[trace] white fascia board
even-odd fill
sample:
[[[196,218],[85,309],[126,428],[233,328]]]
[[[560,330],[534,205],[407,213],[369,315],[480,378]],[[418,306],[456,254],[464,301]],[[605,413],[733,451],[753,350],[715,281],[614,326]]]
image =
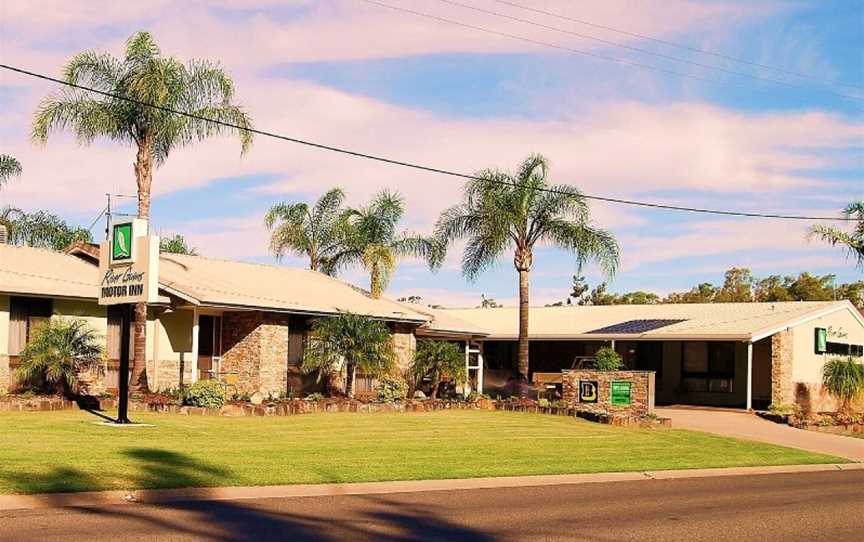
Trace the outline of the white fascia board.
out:
[[[779,326],[765,329],[755,333],[749,339],[750,342],[756,342],[782,331],[834,313],[843,310],[848,310],[863,328],[864,326],[864,319],[856,308],[848,300],[844,300],[828,307],[806,315],[802,317]]]

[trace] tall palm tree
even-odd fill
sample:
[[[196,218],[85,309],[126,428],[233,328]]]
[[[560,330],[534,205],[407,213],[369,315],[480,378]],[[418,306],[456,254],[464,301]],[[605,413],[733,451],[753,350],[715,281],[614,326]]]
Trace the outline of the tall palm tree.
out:
[[[548,161],[540,155],[531,155],[523,162],[515,174],[490,169],[477,173],[478,179],[469,181],[465,187],[463,202],[444,211],[436,224],[436,234],[445,244],[458,239],[468,239],[462,258],[463,274],[470,280],[474,280],[506,251],[513,250],[513,263],[519,277],[519,334],[518,369],[523,391],[529,375],[529,275],[533,265],[534,247],[539,243],[557,246],[573,252],[579,264],[591,261],[598,263],[607,275],[615,274],[619,260],[618,244],[610,232],[591,226],[589,205],[578,189],[569,185],[552,185],[547,180],[549,169]]]
[[[864,269],[864,200],[851,203],[843,210],[844,218],[856,220],[851,233],[832,226],[818,225],[813,226],[810,231],[810,238],[815,237],[834,246],[841,245],[856,262],[856,266]]]
[[[288,252],[309,257],[309,268],[314,271],[325,269],[331,272],[335,271],[330,260],[344,248],[347,225],[342,207],[345,197],[344,191],[335,187],[322,195],[312,207],[305,202],[295,203],[282,202],[271,207],[265,217],[265,224],[272,233],[270,247],[278,259]]]
[[[152,36],[146,32],[137,32],[128,39],[124,58],[117,58],[107,53],[90,51],[77,54],[64,66],[63,77],[68,83],[81,85],[140,102],[136,103],[113,97],[87,93],[76,89],[64,89],[44,99],[39,106],[34,119],[32,134],[34,141],[45,143],[51,132],[66,129],[73,130],[81,144],[88,144],[100,137],[135,146],[137,150],[134,171],[137,185],[139,218],[150,219],[152,169],[164,163],[172,150],[224,133],[238,133],[242,154],[251,146],[252,134],[245,129],[251,127],[251,120],[241,107],[233,103],[234,83],[219,64],[203,60],[194,60],[185,65],[174,58],[163,56]],[[131,390],[146,389],[145,360],[146,330],[146,304],[137,304],[135,308],[135,340]],[[141,103],[164,107],[193,114],[198,118],[184,116],[146,106]],[[224,122],[243,128],[239,131],[222,124],[200,120],[201,117]]]
[[[0,154],[0,188],[12,178],[21,174],[22,170],[20,162],[12,156],[4,154]]]
[[[368,205],[355,209],[350,209],[344,214],[348,225],[347,238],[344,242],[344,247],[329,260],[325,271],[332,275],[348,265],[361,264],[370,274],[370,293],[373,298],[380,298],[395,270],[398,259],[404,257],[416,257],[424,259],[432,270],[438,269],[443,259],[443,247],[435,237],[427,237],[407,231],[399,232],[398,227],[405,210],[403,197],[397,193],[383,190]]]

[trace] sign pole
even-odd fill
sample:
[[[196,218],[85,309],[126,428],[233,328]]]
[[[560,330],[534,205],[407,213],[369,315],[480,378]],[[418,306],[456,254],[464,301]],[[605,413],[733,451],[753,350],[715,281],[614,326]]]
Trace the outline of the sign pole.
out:
[[[127,424],[131,423],[128,417],[129,360],[130,354],[129,342],[130,334],[130,310],[133,305],[127,304],[123,304],[121,318],[121,337],[119,371],[119,390],[118,413],[116,423],[121,424]]]

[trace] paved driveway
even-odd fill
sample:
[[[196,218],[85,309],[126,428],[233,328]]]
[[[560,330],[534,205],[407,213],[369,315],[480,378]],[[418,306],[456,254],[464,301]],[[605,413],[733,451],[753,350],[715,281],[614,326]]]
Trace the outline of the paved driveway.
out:
[[[752,414],[724,410],[692,409],[667,407],[656,409],[659,416],[670,417],[674,428],[689,429],[786,446],[845,458],[858,462],[864,462],[864,439],[855,438],[798,429],[769,421]]]

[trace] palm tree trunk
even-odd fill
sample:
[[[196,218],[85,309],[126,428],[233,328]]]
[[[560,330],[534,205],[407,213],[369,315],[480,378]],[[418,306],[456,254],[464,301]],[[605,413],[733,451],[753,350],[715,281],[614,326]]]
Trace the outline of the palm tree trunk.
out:
[[[370,294],[373,299],[378,299],[382,296],[381,277],[380,270],[377,264],[371,266],[370,275]]]
[[[147,307],[146,303],[137,303],[134,308],[133,328],[134,340],[131,381],[129,387],[130,391],[142,392],[148,389],[146,373],[146,335]],[[145,135],[139,144],[134,170],[135,172],[138,191],[138,218],[149,221],[153,160],[153,136]]]
[[[529,328],[529,271],[524,269],[518,270],[519,276],[519,320],[518,343],[518,369],[520,384],[520,394],[522,394],[529,377],[529,338],[528,334]]]
[[[350,398],[354,398],[354,384],[355,380],[356,366],[353,362],[347,365],[346,376],[346,395]]]
[[[432,386],[431,390],[430,397],[433,400],[437,399],[438,389],[440,386],[440,377],[435,377],[432,382]]]

